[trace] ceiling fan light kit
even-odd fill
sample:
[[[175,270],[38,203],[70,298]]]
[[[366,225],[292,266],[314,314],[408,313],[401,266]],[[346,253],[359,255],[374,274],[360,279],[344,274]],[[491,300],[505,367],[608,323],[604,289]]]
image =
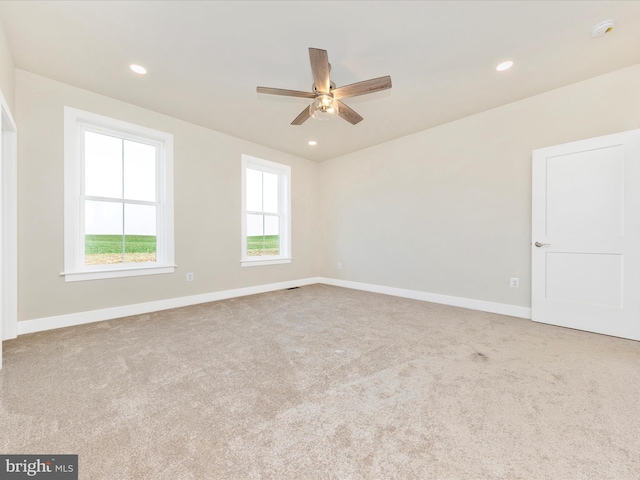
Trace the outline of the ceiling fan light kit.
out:
[[[315,119],[323,121],[326,120],[330,120],[336,117],[339,113],[339,108],[338,103],[331,94],[319,94],[309,108],[310,116]]]
[[[339,116],[354,125],[360,122],[363,118],[356,112],[341,101],[341,99],[375,92],[390,89],[392,85],[390,76],[381,77],[336,88],[335,83],[330,80],[330,66],[326,50],[309,48],[309,53],[314,83],[311,92],[307,92],[267,87],[257,87],[258,93],[306,98],[314,98],[313,104],[307,107],[293,120],[292,125],[300,125],[310,118],[321,120],[327,120]]]

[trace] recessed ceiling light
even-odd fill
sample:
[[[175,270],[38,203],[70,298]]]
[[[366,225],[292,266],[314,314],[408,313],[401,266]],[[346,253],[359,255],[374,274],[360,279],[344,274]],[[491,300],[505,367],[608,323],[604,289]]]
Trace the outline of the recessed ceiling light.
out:
[[[136,73],[141,74],[146,74],[147,72],[147,70],[143,67],[139,65],[135,64],[131,64],[130,67],[130,69]]]
[[[506,61],[501,63],[496,67],[497,72],[498,71],[503,71],[508,69],[512,67],[514,63],[513,61]]]
[[[308,145],[313,146],[317,145],[317,142],[312,140],[313,141],[309,141],[308,144]]]

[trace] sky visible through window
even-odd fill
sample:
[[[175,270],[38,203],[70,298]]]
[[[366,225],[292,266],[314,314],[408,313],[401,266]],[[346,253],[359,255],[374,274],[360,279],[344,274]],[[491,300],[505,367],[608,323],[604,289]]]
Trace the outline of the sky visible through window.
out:
[[[267,236],[279,234],[278,200],[278,175],[253,169],[248,168],[246,172],[246,210],[253,213],[247,214],[247,236]],[[276,215],[267,215],[270,213]]]
[[[85,132],[85,196],[114,199],[152,202],[156,202],[156,146],[149,145],[92,132]],[[89,235],[156,235],[156,206],[104,201],[97,199],[85,201],[85,233]]]

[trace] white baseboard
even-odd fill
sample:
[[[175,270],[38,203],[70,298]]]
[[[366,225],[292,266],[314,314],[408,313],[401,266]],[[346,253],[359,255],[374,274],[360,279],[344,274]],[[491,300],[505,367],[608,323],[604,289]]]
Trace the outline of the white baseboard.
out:
[[[529,319],[532,317],[530,308],[431,293],[363,283],[322,277],[309,278],[222,291],[143,303],[34,319],[18,322],[18,335],[119,318],[221,300],[268,292],[319,283],[341,287],[449,305]]]
[[[18,335],[25,334],[101,321],[181,307],[256,294],[264,293],[289,288],[319,283],[321,283],[318,277],[235,289],[202,294],[143,303],[75,313],[48,317],[18,322]]]
[[[531,319],[531,308],[465,298],[405,289],[377,285],[343,280],[322,277],[318,279],[319,283],[383,294],[453,306],[517,317],[527,319]]]

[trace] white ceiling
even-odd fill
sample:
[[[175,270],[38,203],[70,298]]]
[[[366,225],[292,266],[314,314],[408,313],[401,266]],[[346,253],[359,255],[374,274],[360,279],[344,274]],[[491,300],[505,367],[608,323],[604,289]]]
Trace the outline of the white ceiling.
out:
[[[295,1],[224,2],[220,1],[47,1],[0,1],[0,19],[7,34],[16,67],[299,156],[321,161],[640,62],[640,1],[411,1]],[[310,91],[312,83],[307,47],[327,49],[332,66],[331,79],[339,86],[385,75],[392,76],[392,90],[344,100],[365,118],[355,127],[340,118],[326,123],[311,119],[301,126],[289,125],[309,100],[256,94],[256,85]],[[589,35],[592,26],[610,17],[618,21],[614,32],[596,40]],[[516,61],[513,69],[497,73],[495,66],[507,58]],[[147,76],[135,75],[127,66],[136,62],[148,68]],[[313,148],[306,144],[312,139],[319,143]]]

